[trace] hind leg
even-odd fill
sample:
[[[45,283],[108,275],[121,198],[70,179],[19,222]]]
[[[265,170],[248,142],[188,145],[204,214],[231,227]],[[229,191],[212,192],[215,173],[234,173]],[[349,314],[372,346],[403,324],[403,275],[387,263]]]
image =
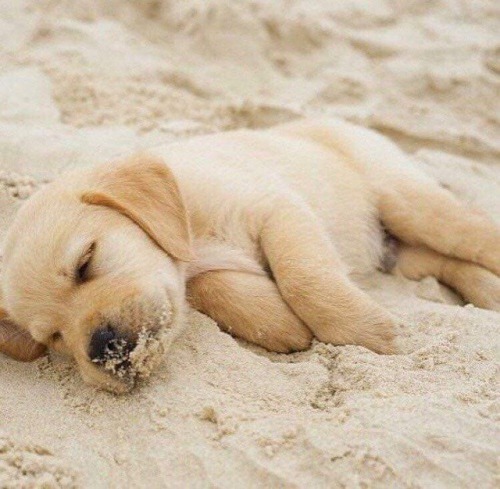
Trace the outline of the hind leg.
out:
[[[500,276],[500,227],[487,217],[472,211],[462,204],[448,191],[440,187],[436,181],[414,166],[405,153],[388,139],[373,131],[341,121],[331,119],[318,122],[307,122],[289,125],[287,131],[293,131],[341,152],[354,169],[366,177],[366,181],[378,199],[378,205],[381,218],[384,224],[390,232],[401,240],[409,244],[426,247],[446,255],[475,263],[488,269]]]
[[[470,210],[463,205],[449,192],[441,188],[434,182],[424,185],[418,181],[403,178],[389,190],[381,191],[380,208],[382,221],[390,232],[406,243],[429,248],[441,254],[471,262],[486,268],[500,276],[500,227],[485,215]]]
[[[478,307],[500,312],[500,278],[488,270],[472,263],[443,255],[427,248],[411,246],[402,244],[400,249],[397,261],[397,269],[406,277],[413,280],[419,280],[427,276],[434,276],[441,282],[453,288],[468,302]]]
[[[389,231],[404,243],[398,261],[398,267],[408,278],[419,279],[429,274],[455,289],[468,301],[477,306],[498,311],[500,307],[500,227],[491,219],[480,212],[471,210],[464,205],[450,192],[440,187],[436,181],[417,169],[402,151],[387,139],[371,131],[349,126],[349,130],[344,134],[345,138],[351,137],[351,156],[358,161],[378,199],[380,218]]]

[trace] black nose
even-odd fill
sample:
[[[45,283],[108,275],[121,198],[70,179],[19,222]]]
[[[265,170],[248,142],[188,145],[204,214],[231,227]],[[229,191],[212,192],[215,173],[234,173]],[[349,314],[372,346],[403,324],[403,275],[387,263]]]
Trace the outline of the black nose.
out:
[[[89,346],[89,356],[92,361],[99,363],[111,359],[119,359],[126,360],[129,354],[132,350],[134,346],[130,340],[124,335],[120,333],[111,325],[107,325],[94,331],[91,338]]]

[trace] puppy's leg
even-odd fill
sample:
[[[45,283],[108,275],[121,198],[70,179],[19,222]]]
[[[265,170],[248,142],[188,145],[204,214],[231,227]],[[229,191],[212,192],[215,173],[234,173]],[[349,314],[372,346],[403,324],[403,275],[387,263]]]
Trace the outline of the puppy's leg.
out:
[[[261,244],[281,294],[291,308],[309,327],[319,340],[339,345],[348,344],[355,344],[364,346],[378,352],[389,353],[393,351],[394,325],[390,315],[350,281],[345,267],[319,219],[306,205],[288,202],[277,205],[267,218],[260,235]]]
[[[500,276],[500,227],[486,216],[468,209],[463,205],[449,192],[441,188],[434,182],[425,184],[408,179],[400,179],[394,187],[381,190],[380,207],[381,219],[390,231],[404,242],[414,245],[423,245],[442,254],[472,262],[482,266]]]
[[[390,232],[408,244],[426,247],[445,255],[478,264],[500,276],[500,227],[486,215],[468,208],[463,204],[450,192],[440,186],[436,181],[417,169],[401,151],[388,140],[377,135],[370,134],[376,145],[374,149],[375,161],[370,165],[365,166],[368,176],[378,195],[381,219]]]
[[[467,301],[479,307],[500,312],[500,278],[485,268],[468,262],[446,256],[426,248],[401,245],[397,262],[397,269],[405,276],[413,280],[418,280],[426,276],[434,276],[441,282],[455,289]]]
[[[379,199],[379,208],[383,222],[391,232],[403,241],[415,245],[423,245],[440,253],[479,264],[500,276],[500,227],[486,217],[470,210],[459,202],[452,194],[438,185],[436,181],[414,166],[405,153],[387,138],[375,132],[343,121],[333,120],[325,120],[318,122],[304,121],[283,126],[283,130],[304,136],[342,153],[353,170],[362,174]]]
[[[213,318],[223,329],[236,336],[261,346],[269,350],[279,352],[288,352],[308,349],[312,339],[312,333],[292,311],[283,300],[275,284],[267,277],[244,272],[226,271],[211,271],[196,276],[188,282],[188,300],[193,307]]]

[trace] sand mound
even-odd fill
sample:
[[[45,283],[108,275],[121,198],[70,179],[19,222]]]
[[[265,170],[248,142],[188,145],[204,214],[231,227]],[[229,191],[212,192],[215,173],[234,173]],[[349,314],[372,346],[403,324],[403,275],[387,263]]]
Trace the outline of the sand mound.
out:
[[[499,104],[500,45],[498,38],[499,12],[495,2],[352,0],[342,2],[293,0],[242,0],[136,1],[116,0],[0,1],[0,239],[22,200],[67,167],[93,163],[170,140],[238,127],[264,127],[302,115],[335,114],[375,128],[395,139],[420,165],[467,202],[482,208],[500,221]],[[338,348],[317,343],[307,352],[287,356],[267,353],[234,340],[203,315],[191,313],[188,330],[167,353],[164,366],[130,395],[118,398],[83,385],[73,364],[54,356],[26,366],[0,357],[0,487],[482,487],[498,485],[500,403],[498,398],[499,314],[459,305],[458,298],[431,278],[418,283],[377,274],[369,285],[371,294],[392,311],[401,323],[401,355],[382,357],[358,347]]]

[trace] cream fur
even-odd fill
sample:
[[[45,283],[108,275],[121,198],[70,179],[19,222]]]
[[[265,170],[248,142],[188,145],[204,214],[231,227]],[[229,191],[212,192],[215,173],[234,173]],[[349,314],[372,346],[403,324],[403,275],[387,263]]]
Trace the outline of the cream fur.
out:
[[[307,348],[313,335],[324,342],[361,345],[381,353],[395,352],[395,328],[392,316],[355,285],[357,278],[378,268],[383,252],[383,225],[404,244],[397,268],[411,279],[427,273],[450,285],[477,306],[500,309],[500,229],[486,217],[465,209],[451,194],[417,169],[395,145],[376,133],[345,122],[330,120],[296,122],[261,131],[237,131],[201,137],[152,149],[149,155],[74,173],[46,187],[28,202],[15,221],[7,239],[3,287],[5,308],[11,319],[38,342],[74,355],[87,382],[117,391],[125,390],[123,383],[87,361],[88,338],[103,316],[115,315],[125,328],[137,328],[141,322],[154,323],[154,317],[131,318],[126,311],[130,301],[170,302],[176,332],[181,329],[185,292],[192,305],[217,320],[226,331],[271,350],[285,352]],[[77,263],[82,243],[96,241],[95,278],[81,287],[71,282],[71,264]],[[0,348],[15,357],[24,356],[4,340]],[[59,344],[52,342],[54,332],[63,334]]]

